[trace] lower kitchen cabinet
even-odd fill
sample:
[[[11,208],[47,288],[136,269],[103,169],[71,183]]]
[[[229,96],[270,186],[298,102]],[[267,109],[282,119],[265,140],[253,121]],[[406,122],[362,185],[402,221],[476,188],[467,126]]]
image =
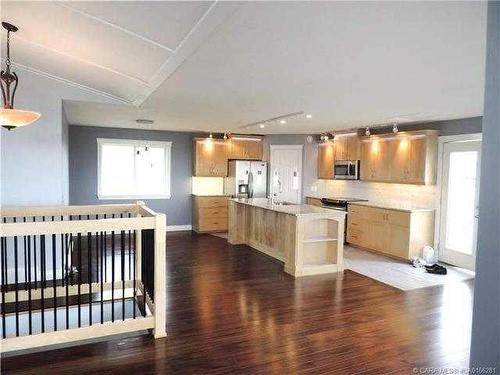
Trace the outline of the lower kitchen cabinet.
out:
[[[405,211],[393,209],[366,206],[362,205],[351,204],[348,206],[347,227],[347,242],[353,245],[383,253],[390,256],[406,259],[410,259],[414,256],[422,257],[422,248],[427,245],[433,246],[434,236],[434,210],[409,210]]]
[[[222,196],[201,196],[193,195],[193,206],[192,223],[193,230],[199,233],[220,232],[224,232],[228,230],[228,197]]]

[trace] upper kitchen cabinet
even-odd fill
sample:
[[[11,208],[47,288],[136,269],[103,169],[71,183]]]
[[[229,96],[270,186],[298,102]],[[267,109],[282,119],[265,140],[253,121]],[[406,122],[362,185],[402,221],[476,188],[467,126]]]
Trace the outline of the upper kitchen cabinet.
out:
[[[367,137],[362,140],[361,151],[361,179],[367,181],[384,182],[408,184],[431,185],[436,183],[437,149],[437,131],[426,130],[426,131],[398,133],[397,135]]]
[[[203,177],[227,177],[227,141],[208,138],[195,138],[193,141],[193,148],[194,152],[193,161],[193,175]]]
[[[340,134],[335,136],[334,145],[335,143],[335,160],[360,160],[360,145],[359,136],[350,134],[348,135],[344,135]]]
[[[240,136],[231,138],[228,142],[228,159],[253,160],[262,160],[263,155],[262,144],[262,139],[255,137],[245,137]]]
[[[333,179],[334,177],[335,146],[333,142],[327,142],[318,144],[318,179]]]
[[[360,178],[362,180],[369,181],[390,182],[390,146],[389,142],[378,139],[371,139],[368,141],[363,139],[361,146]]]

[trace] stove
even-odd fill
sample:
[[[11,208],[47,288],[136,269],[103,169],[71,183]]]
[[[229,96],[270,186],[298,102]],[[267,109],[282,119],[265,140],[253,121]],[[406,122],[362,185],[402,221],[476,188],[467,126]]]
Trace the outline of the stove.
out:
[[[369,200],[356,198],[337,197],[332,198],[322,198],[321,200],[323,208],[332,209],[343,211],[347,212],[347,208],[349,203],[358,202],[365,202]],[[347,243],[347,223],[348,219],[347,214],[345,219],[344,236],[344,243]]]
[[[368,200],[364,199],[354,198],[340,197],[336,197],[334,198],[322,198],[321,201],[324,208],[336,209],[338,210],[347,211],[347,206],[349,203],[358,202],[365,202]]]

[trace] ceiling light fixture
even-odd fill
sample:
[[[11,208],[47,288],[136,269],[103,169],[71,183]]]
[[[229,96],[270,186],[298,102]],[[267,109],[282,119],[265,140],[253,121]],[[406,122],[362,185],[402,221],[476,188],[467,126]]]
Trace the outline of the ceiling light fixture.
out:
[[[2,26],[7,30],[7,47],[6,51],[7,55],[5,60],[6,66],[5,70],[2,70],[0,76],[0,83],[3,101],[3,109],[0,109],[0,125],[9,130],[19,127],[31,124],[32,123],[40,118],[40,113],[26,110],[18,110],[14,109],[14,98],[19,80],[17,75],[15,72],[11,72],[10,47],[10,33],[19,30],[16,26],[6,22],[2,22]],[[11,85],[14,85],[11,92]]]
[[[223,134],[223,139],[226,140],[228,139],[228,134],[226,133]]]
[[[312,114],[306,114],[306,118],[309,119],[313,118],[312,117]]]
[[[210,131],[209,136],[208,138],[212,139],[213,137],[212,131],[211,133]]]
[[[366,127],[365,131],[365,135],[368,136],[370,136],[371,132],[370,133],[370,128],[368,127]]]
[[[263,129],[264,127],[265,129],[265,124],[263,123],[262,122],[259,126],[259,128]]]
[[[286,120],[280,120],[279,123],[282,124],[286,124]]]
[[[394,122],[393,126],[392,131],[394,134],[398,133],[399,130],[396,122],[395,124]]]

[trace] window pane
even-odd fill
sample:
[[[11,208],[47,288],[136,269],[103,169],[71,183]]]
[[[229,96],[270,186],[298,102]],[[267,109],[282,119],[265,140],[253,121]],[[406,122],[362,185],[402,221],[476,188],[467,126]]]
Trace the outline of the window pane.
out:
[[[447,211],[446,228],[446,248],[466,254],[472,254],[473,250],[473,239],[475,220],[475,190],[477,174],[477,163],[478,153],[475,151],[468,151],[464,152],[454,152],[450,153],[450,159],[448,183]]]
[[[165,149],[162,147],[137,147],[136,158],[136,183],[138,194],[145,195],[163,195],[168,193],[166,183],[166,170]]]
[[[130,195],[134,194],[134,145],[103,144],[101,150],[101,169],[100,174],[101,194],[110,196],[115,195]]]

